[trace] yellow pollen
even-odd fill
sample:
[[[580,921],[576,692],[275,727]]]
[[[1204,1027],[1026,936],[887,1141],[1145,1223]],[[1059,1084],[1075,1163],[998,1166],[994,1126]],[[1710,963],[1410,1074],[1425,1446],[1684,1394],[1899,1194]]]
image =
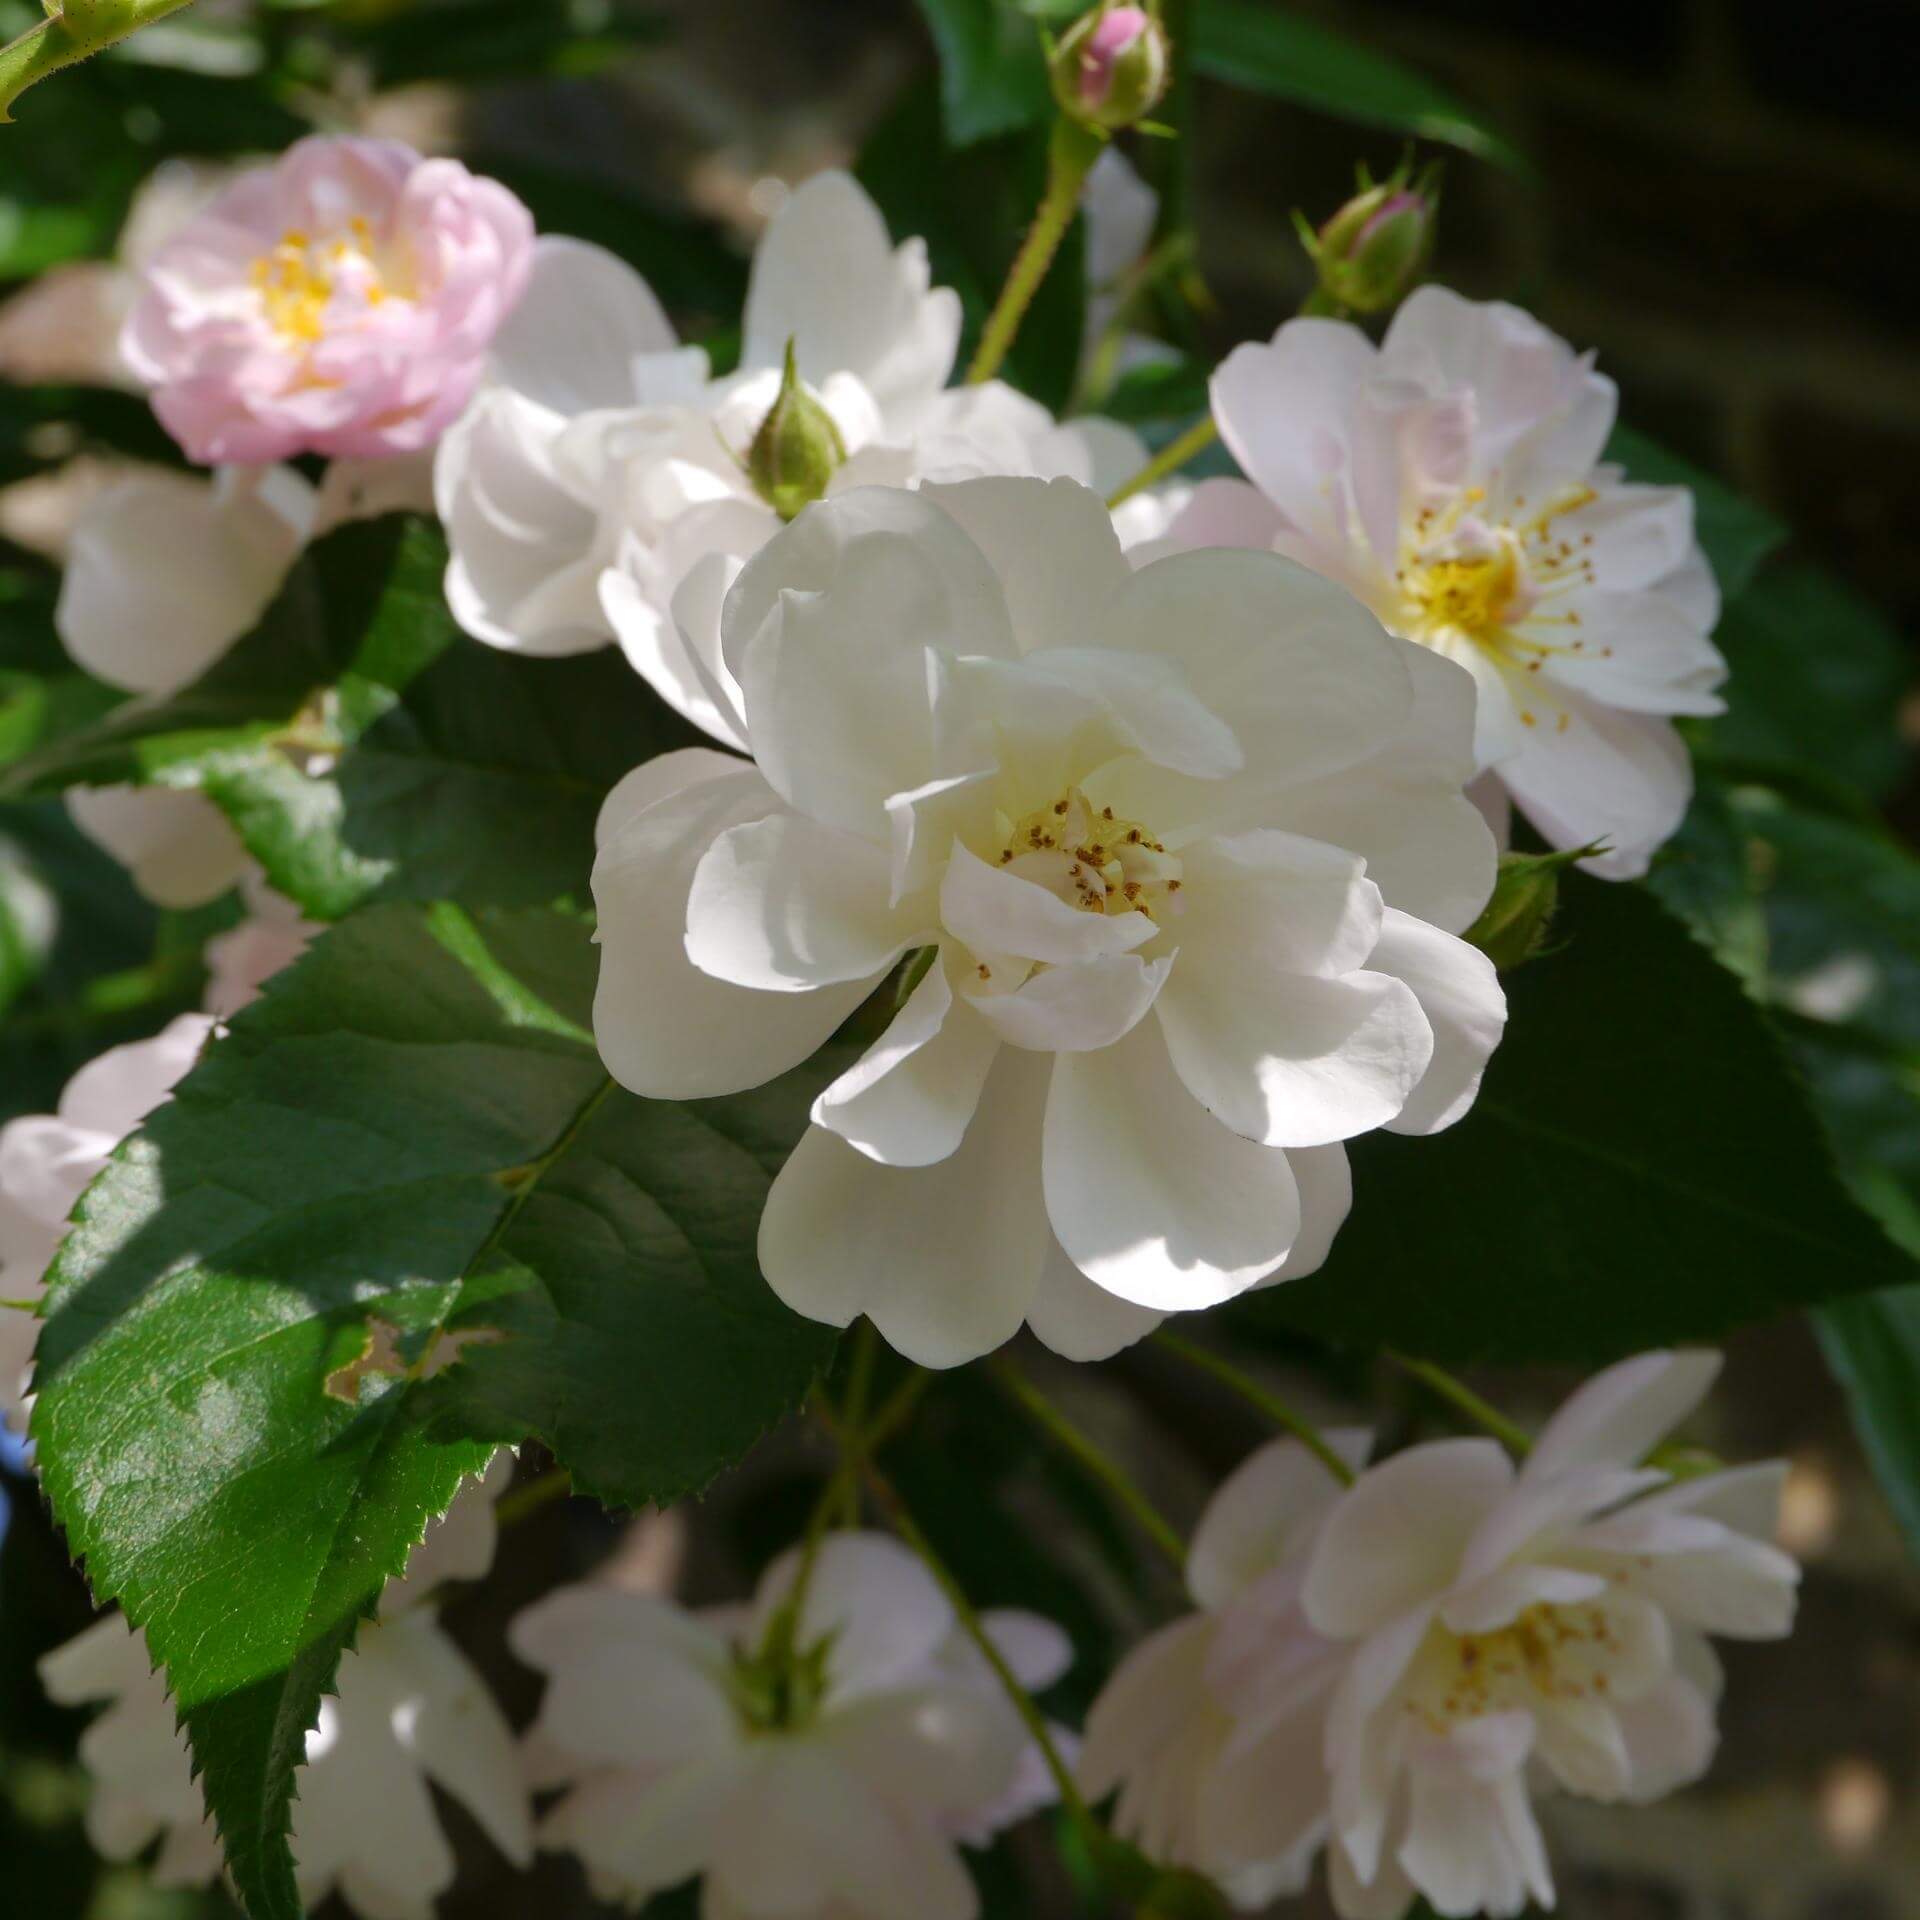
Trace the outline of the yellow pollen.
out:
[[[390,293],[374,256],[374,236],[366,218],[355,215],[348,221],[345,234],[319,241],[301,228],[288,228],[271,251],[253,261],[250,277],[268,324],[289,341],[310,346],[326,337],[328,309],[343,281],[349,284],[367,306],[378,306]]]
[[[1040,863],[1027,877],[1039,879],[1083,911],[1114,915],[1138,911],[1156,922],[1168,896],[1180,890],[1179,862],[1140,824],[1117,818],[1111,806],[1095,810],[1078,787],[1070,787],[1053,802],[1011,821],[1002,816],[1003,842],[996,859],[1004,867],[1020,862]],[[1050,855],[1055,867],[1064,859],[1064,874],[1045,867]]]
[[[1606,1668],[1625,1651],[1614,1618],[1596,1603],[1565,1606],[1542,1603],[1528,1608],[1506,1627],[1479,1634],[1453,1634],[1436,1623],[1414,1664],[1404,1710],[1438,1734],[1460,1721],[1550,1702],[1570,1703],[1608,1696],[1614,1683]]]

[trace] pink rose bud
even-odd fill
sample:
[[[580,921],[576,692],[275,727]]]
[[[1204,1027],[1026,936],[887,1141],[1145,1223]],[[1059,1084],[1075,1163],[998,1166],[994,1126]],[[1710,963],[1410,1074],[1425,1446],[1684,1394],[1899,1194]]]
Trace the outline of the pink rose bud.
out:
[[[1322,294],[1330,306],[1360,313],[1376,313],[1397,305],[1426,270],[1436,237],[1440,171],[1436,163],[1414,181],[1409,161],[1378,185],[1362,174],[1361,190],[1316,232],[1302,221],[1303,238],[1318,269]]]
[[[1150,11],[1140,6],[1108,4],[1083,18],[1059,41],[1053,55],[1053,81],[1056,98],[1069,117],[1107,133],[1137,124],[1163,96],[1169,77],[1168,47],[1163,27]]]
[[[306,452],[366,459],[414,453],[430,447],[463,408],[478,383],[490,343],[526,285],[533,240],[532,216],[510,191],[448,159],[427,159],[395,141],[317,136],[297,142],[275,164],[247,172],[154,256],[120,342],[124,359],[151,391],[156,415],[192,459],[206,463],[264,464]]]

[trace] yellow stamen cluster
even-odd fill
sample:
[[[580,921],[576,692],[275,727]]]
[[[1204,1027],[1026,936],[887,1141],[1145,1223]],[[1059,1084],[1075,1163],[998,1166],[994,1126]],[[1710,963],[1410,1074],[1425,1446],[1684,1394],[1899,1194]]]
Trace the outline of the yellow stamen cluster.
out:
[[[1118,817],[1112,807],[1095,808],[1079,788],[1071,787],[1051,803],[1013,820],[1002,814],[999,863],[1049,883],[1080,910],[1111,915],[1138,911],[1155,920],[1181,888],[1180,863],[1141,824]]]
[[[297,227],[286,230],[271,252],[254,261],[250,275],[269,325],[290,341],[311,345],[325,337],[327,309],[333,300],[341,269],[351,263],[359,267],[353,281],[361,299],[371,307],[385,300],[388,290],[373,256],[373,235],[365,218],[353,216],[344,235],[321,243]]]
[[[1407,637],[1445,652],[1464,641],[1514,673],[1538,674],[1547,659],[1588,653],[1576,610],[1555,611],[1552,601],[1570,589],[1595,584],[1591,534],[1567,537],[1556,524],[1597,498],[1591,487],[1564,488],[1530,516],[1525,496],[1515,495],[1502,516],[1481,487],[1467,487],[1445,503],[1422,506],[1407,529],[1395,582],[1400,601],[1399,616],[1389,623]],[[1522,725],[1537,727],[1540,717],[1530,702],[1519,707]],[[1556,731],[1567,730],[1570,714],[1562,709],[1553,714]],[[1564,629],[1566,638],[1543,638],[1545,629]],[[1595,658],[1610,657],[1610,647],[1592,650]]]
[[[1539,1604],[1527,1608],[1508,1626],[1485,1633],[1456,1635],[1436,1625],[1419,1658],[1404,1710],[1438,1734],[1460,1721],[1552,1701],[1567,1703],[1607,1698],[1612,1688],[1608,1667],[1624,1650],[1617,1625],[1602,1606]]]

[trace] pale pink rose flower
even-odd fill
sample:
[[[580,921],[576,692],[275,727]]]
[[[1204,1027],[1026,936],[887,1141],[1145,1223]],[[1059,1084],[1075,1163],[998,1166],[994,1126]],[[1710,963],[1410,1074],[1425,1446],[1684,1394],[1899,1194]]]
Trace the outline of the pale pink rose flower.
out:
[[[304,452],[369,459],[416,452],[431,445],[465,405],[478,382],[488,347],[525,286],[533,240],[532,216],[509,191],[447,159],[426,159],[398,142],[318,136],[298,142],[271,166],[247,172],[153,257],[120,344],[129,367],[152,390],[156,414],[194,460],[265,464]]]

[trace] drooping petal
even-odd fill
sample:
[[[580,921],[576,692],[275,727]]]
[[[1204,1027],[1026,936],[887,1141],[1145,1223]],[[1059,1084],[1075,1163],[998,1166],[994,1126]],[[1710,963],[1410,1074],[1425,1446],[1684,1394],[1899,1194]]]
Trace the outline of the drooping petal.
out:
[[[880,1039],[814,1101],[812,1119],[879,1164],[898,1167],[930,1165],[955,1153],[974,1115],[985,1082],[1001,1043],[966,1000],[955,1001],[944,965],[936,959]]]
[[[1045,1185],[1048,1215],[1061,1244],[1083,1273],[1124,1300],[1161,1311],[1193,1310],[1233,1297],[1280,1264],[1300,1227],[1299,1195],[1284,1153],[1245,1140],[1207,1113],[1180,1082],[1156,1023],[1146,1021],[1111,1048],[1058,1058],[1046,1114]]]
[[[1314,1551],[1303,1591],[1303,1605],[1313,1626],[1328,1637],[1354,1638],[1371,1634],[1426,1601],[1439,1599],[1452,1584],[1473,1531],[1512,1485],[1513,1469],[1503,1450],[1490,1439],[1468,1438],[1430,1443],[1395,1456],[1366,1473],[1331,1514]]]
[[[1356,971],[1336,980],[1282,970],[1257,947],[1185,953],[1160,1002],[1160,1021],[1176,1071],[1195,1100],[1233,1132],[1269,1147],[1313,1147],[1351,1138],[1392,1121],[1404,1110],[1434,1057],[1434,1033],[1412,988],[1386,973]]]
[[[1136,954],[1116,954],[1040,970],[1008,994],[981,994],[969,1003],[984,1024],[1005,1043],[1045,1053],[1080,1053],[1111,1046],[1133,1030],[1153,1006],[1174,965],[1174,954],[1148,963]]]
[[[1043,1057],[1008,1048],[997,1057],[959,1150],[930,1168],[881,1167],[822,1127],[810,1128],[776,1180],[761,1220],[760,1265],[775,1291],[795,1312],[840,1326],[864,1311],[896,1350],[923,1366],[949,1368],[991,1351],[1016,1332],[1035,1294],[1051,1240],[1041,1195],[1040,1142],[1049,1063]]]
[[[1485,1067],[1503,1032],[1507,1014],[1506,998],[1493,963],[1478,948],[1391,908],[1384,915],[1381,937],[1368,962],[1369,969],[1401,979],[1415,994],[1434,1034],[1434,1048],[1431,1062],[1398,1115],[1385,1123],[1390,1131],[1406,1134],[1430,1134],[1451,1125],[1467,1112],[1477,1093]]]
[[[1143,913],[1112,915],[1082,911],[1031,879],[987,864],[963,846],[955,845],[941,884],[940,911],[944,928],[977,955],[1009,955],[1062,967],[1132,951],[1155,937],[1159,928]]]
[[[594,878],[602,961],[595,1003],[595,1038],[610,1072],[634,1090],[655,1098],[701,1097],[761,1084],[808,1057],[861,1002],[875,983],[870,979],[829,986],[815,993],[771,993],[735,986],[700,971],[686,955],[687,904],[699,862],[720,833],[777,812],[780,801],[755,769],[700,748],[656,758],[606,804]]]
[[[889,903],[889,858],[882,846],[782,809],[723,830],[697,861],[687,904],[686,951],[695,965],[715,979],[766,992],[795,993],[878,977],[925,929]]]
[[[1083,1274],[1049,1231],[1049,1254],[1027,1316],[1028,1328],[1040,1342],[1065,1359],[1083,1363],[1108,1359],[1151,1333],[1167,1317],[1163,1312],[1121,1299]]]

